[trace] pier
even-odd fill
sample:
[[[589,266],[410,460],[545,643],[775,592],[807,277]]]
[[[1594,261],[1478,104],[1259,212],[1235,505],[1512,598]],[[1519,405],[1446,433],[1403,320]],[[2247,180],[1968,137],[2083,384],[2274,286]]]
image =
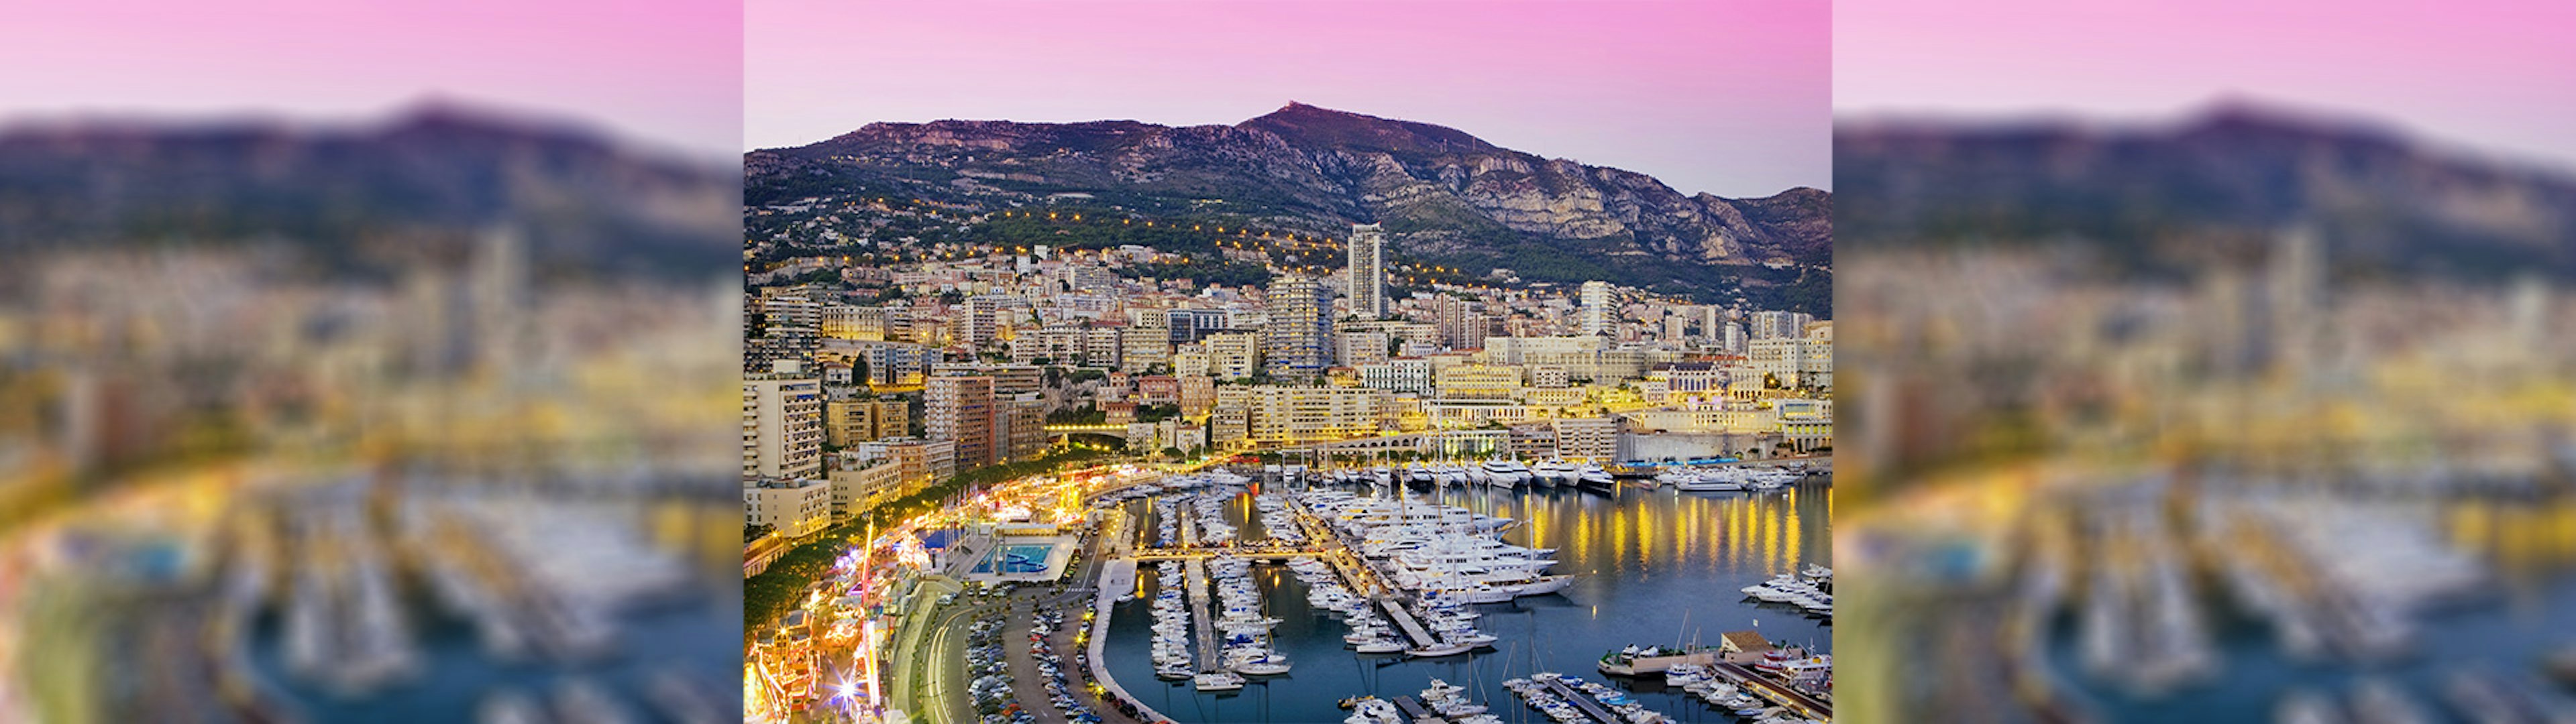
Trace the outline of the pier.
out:
[[[1560,678],[1549,678],[1542,682],[1547,689],[1566,700],[1593,720],[1602,724],[1624,724],[1625,720],[1599,703],[1588,694],[1567,684]]]
[[[1209,579],[1205,565],[1206,558],[1188,558],[1186,565],[1187,588],[1193,613],[1192,621],[1197,651],[1197,662],[1200,673],[1214,673],[1221,670],[1217,655],[1220,649],[1214,633],[1209,603],[1210,596]]]
[[[1392,701],[1403,715],[1415,724],[1445,724],[1446,720],[1423,705],[1413,696],[1397,696]]]
[[[1764,699],[1780,705],[1801,716],[1826,721],[1831,719],[1831,706],[1772,678],[1762,675],[1738,663],[1718,663],[1711,668],[1722,678]]]
[[[1382,594],[1371,598],[1386,612],[1388,616],[1409,639],[1416,650],[1428,649],[1441,645],[1440,641],[1435,638],[1416,621],[1409,610],[1400,602]]]

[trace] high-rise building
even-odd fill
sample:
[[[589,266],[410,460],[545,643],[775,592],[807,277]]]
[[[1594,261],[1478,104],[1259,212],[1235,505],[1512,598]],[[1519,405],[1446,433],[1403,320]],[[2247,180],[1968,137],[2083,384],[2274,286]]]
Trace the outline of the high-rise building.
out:
[[[924,387],[926,433],[931,439],[952,441],[955,446],[953,459],[957,470],[964,471],[993,465],[1004,451],[998,451],[995,442],[995,413],[994,378],[987,376],[932,376]]]
[[[1331,325],[1329,292],[1316,279],[1298,275],[1283,275],[1273,280],[1266,294],[1265,352],[1272,376],[1284,378],[1311,378],[1319,375],[1331,365]]]
[[[1049,438],[1044,429],[1044,423],[1047,407],[1038,393],[1027,393],[996,401],[996,462],[1016,462],[1034,459],[1045,452]]]
[[[1219,379],[1239,379],[1251,377],[1260,365],[1260,337],[1252,332],[1233,332],[1209,336],[1204,343],[1207,373]]]
[[[847,448],[854,445],[882,438],[903,436],[908,426],[908,405],[900,400],[833,399],[824,404],[824,422],[828,442],[835,447]]]
[[[874,417],[878,409],[874,400],[835,399],[824,402],[824,424],[827,442],[836,447],[845,447],[870,440],[876,428]]]
[[[889,329],[889,317],[887,308],[839,304],[825,305],[821,310],[819,333],[828,338],[874,341],[886,340]]]
[[[1434,300],[1437,334],[1442,345],[1452,350],[1481,349],[1491,325],[1487,315],[1476,312],[1474,302],[1445,295]]]
[[[1798,312],[1782,311],[1758,311],[1751,314],[1750,335],[1751,340],[1758,340],[1802,336],[1805,325],[1815,320],[1813,315]]]
[[[1586,282],[1581,286],[1582,318],[1581,334],[1593,336],[1605,334],[1610,330],[1612,294],[1610,285],[1603,281],[1595,280]]]
[[[1172,365],[1176,376],[1207,376],[1215,373],[1212,357],[1205,344],[1192,343],[1175,346],[1172,357]]]
[[[1387,360],[1389,356],[1390,338],[1386,332],[1375,330],[1345,330],[1337,334],[1337,361],[1342,366],[1354,366]]]
[[[1135,309],[1131,308],[1126,315],[1129,323],[1121,329],[1119,370],[1140,375],[1157,365],[1169,365],[1173,345],[1169,337],[1167,309]]]
[[[1381,319],[1386,314],[1386,302],[1384,288],[1384,235],[1379,224],[1354,224],[1347,245],[1347,273],[1353,312],[1366,319]]]
[[[742,421],[743,450],[742,475],[745,479],[806,477],[818,474],[821,469],[821,446],[826,438],[822,417],[823,394],[819,380],[806,374],[801,364],[791,360],[781,360],[771,372],[746,374],[743,382]]]
[[[1079,359],[1082,366],[1115,369],[1120,366],[1120,355],[1123,348],[1123,327],[1095,323],[1084,329],[1084,343]]]

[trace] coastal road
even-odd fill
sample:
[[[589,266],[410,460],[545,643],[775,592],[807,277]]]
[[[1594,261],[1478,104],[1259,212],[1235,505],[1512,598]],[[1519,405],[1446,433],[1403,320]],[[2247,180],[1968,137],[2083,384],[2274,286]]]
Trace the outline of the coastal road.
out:
[[[910,664],[918,677],[920,687],[915,696],[915,715],[933,724],[961,724],[977,720],[965,686],[973,680],[967,674],[964,625],[1001,610],[998,603],[980,603],[973,605],[954,606],[949,610],[935,614],[927,644]]]

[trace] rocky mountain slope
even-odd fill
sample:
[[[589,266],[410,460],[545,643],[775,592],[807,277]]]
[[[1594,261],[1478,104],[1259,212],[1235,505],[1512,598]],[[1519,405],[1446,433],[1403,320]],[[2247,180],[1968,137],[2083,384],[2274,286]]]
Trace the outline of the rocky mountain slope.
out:
[[[878,123],[811,146],[756,151],[746,156],[746,201],[753,207],[831,193],[875,193],[990,206],[1080,199],[1151,214],[1227,213],[1271,225],[1337,234],[1351,223],[1384,223],[1398,254],[1471,268],[1504,268],[1530,280],[1565,281],[1599,278],[1705,296],[1723,296],[1741,284],[1773,287],[1823,275],[1831,260],[1830,194],[1801,187],[1756,200],[1681,193],[1646,175],[1502,148],[1455,129],[1294,104],[1232,126],[1173,127],[1126,121],[1050,124],[989,121]]]
[[[2177,125],[2125,128],[2053,123],[2006,125],[1883,123],[1848,125],[1837,130],[1835,179],[1847,201],[1835,221],[1844,250],[1942,243],[2074,242],[2141,271],[2178,270],[2217,259],[2259,260],[2278,230],[2301,224],[2317,230],[2339,274],[2397,278],[2419,275],[2491,279],[2531,270],[2576,279],[2576,176],[2433,147],[2380,127],[2241,103],[2215,107]]]
[[[538,122],[471,107],[424,105],[377,124],[321,126],[251,121],[189,123],[77,122],[0,128],[0,250],[142,242],[276,241],[300,245],[325,263],[364,268],[397,268],[434,252],[422,249],[505,223],[522,231],[540,272],[626,271],[704,279],[738,263],[739,183],[728,168],[643,154],[585,128]]]

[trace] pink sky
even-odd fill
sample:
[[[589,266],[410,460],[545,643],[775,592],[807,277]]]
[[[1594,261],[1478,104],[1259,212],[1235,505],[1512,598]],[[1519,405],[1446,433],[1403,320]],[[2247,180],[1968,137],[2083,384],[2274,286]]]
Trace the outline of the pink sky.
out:
[[[1513,149],[1651,174],[1682,191],[1751,197],[1830,182],[1829,4],[1824,0],[1502,2],[1421,0],[1191,2],[1180,0],[885,2],[842,0],[749,0],[746,9],[746,147],[802,146],[877,121],[923,121],[951,118],[1062,122],[1122,118],[1171,125],[1230,124],[1275,110],[1291,100],[1342,110],[1450,126]]]
[[[37,1],[12,3],[0,31],[0,118],[145,113],[159,116],[254,113],[326,119],[371,119],[431,95],[578,120],[653,146],[730,157],[740,149],[741,5],[737,0],[232,0],[220,2],[171,2],[164,0]]]
[[[2567,164],[2576,157],[2576,5],[2524,0],[2370,0],[2359,2],[2204,0],[1838,0],[1835,6],[1835,108],[1846,117],[2014,113],[2072,113],[2109,118],[2169,118],[2222,97],[2249,98],[2395,124],[2429,140]]]

